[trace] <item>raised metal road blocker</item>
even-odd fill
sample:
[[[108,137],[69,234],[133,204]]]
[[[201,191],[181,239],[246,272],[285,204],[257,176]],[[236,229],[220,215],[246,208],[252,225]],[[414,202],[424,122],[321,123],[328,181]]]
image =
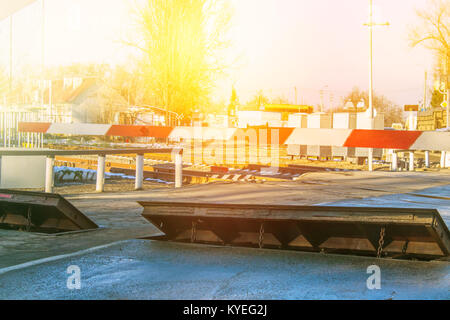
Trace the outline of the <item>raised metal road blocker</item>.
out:
[[[145,208],[141,215],[165,234],[150,239],[220,245],[238,246],[332,253],[348,254],[405,259],[412,258],[430,260],[448,257],[450,252],[450,236],[448,228],[437,210],[431,209],[348,207],[267,205],[221,204],[165,202],[138,202]]]
[[[0,189],[0,228],[14,229],[32,232],[51,233],[55,233],[94,229],[99,227],[70,203],[61,196],[57,194],[34,192],[27,192],[21,191]]]

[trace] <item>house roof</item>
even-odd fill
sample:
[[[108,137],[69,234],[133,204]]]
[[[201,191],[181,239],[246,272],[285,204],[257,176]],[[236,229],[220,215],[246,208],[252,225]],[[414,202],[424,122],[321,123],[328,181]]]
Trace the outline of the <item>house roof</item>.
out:
[[[98,104],[100,105],[107,101],[119,107],[128,108],[128,103],[123,96],[119,94],[116,90],[110,87],[97,78],[83,78],[81,84],[75,87],[71,86],[64,86],[64,80],[52,80],[52,104],[59,105],[81,105],[89,99],[93,98],[98,100]],[[44,93],[44,99],[45,103],[49,103],[49,89],[47,88]]]
[[[96,79],[92,78],[86,78],[82,80],[81,85],[76,87],[72,87],[64,86],[64,80],[53,80],[51,93],[52,97],[52,104],[74,104],[78,98],[94,87],[97,87]],[[44,93],[44,102],[49,103],[50,88],[47,88]]]
[[[83,79],[83,80],[80,86],[76,87],[76,88],[66,92],[63,98],[67,103],[76,104],[82,96],[85,96],[88,92],[92,92],[98,90],[99,86],[96,79],[92,78],[86,78],[88,79]]]

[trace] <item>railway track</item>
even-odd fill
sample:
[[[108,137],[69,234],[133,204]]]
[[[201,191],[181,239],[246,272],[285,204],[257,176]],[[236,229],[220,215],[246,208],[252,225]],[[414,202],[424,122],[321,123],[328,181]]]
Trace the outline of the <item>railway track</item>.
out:
[[[303,174],[314,172],[349,171],[355,170],[320,167],[314,166],[289,164],[288,166],[273,167],[256,164],[250,164],[239,169],[222,166],[194,165],[190,164],[184,164],[183,175],[183,183],[187,184],[196,183],[203,183],[217,181],[232,181],[236,182],[241,181],[249,182],[262,181],[290,181],[299,179]],[[153,159],[146,158],[144,161],[144,178],[156,179],[170,182],[174,181],[175,171],[174,165],[167,160]],[[109,156],[106,162],[106,172],[131,176],[135,176],[135,161],[134,157],[124,155],[119,156]],[[97,158],[86,156],[84,157],[56,157],[55,165],[60,167],[77,168],[92,170],[96,170],[97,166]]]

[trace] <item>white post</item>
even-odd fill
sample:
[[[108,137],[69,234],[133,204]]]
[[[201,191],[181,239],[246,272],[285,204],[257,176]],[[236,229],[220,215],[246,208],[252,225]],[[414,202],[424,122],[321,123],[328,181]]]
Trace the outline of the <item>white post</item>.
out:
[[[430,167],[429,152],[430,151],[425,151],[425,167],[428,168]]]
[[[413,113],[411,110],[409,113],[409,131],[411,131],[415,130],[414,125],[414,120]]]
[[[144,174],[143,175],[144,167],[144,155],[140,154],[137,154],[136,159],[136,168],[135,185],[135,189],[138,190],[142,190],[143,186],[143,182]]]
[[[373,170],[373,148],[369,148],[368,153],[368,162],[369,172],[372,172]]]
[[[181,188],[182,186],[182,174],[183,166],[182,153],[180,149],[180,152],[175,153],[175,188]]]
[[[105,170],[105,164],[106,156],[104,155],[99,155],[98,158],[97,173],[96,188],[96,192],[103,192],[104,190]]]
[[[409,171],[414,171],[415,167],[414,169],[414,153],[412,150],[409,154]]]
[[[45,192],[48,193],[52,193],[53,191],[53,181],[54,175],[53,170],[54,158],[49,156],[46,159],[46,167],[45,186]]]
[[[6,112],[3,112],[3,138],[4,142],[3,145],[6,149],[7,145],[7,121],[6,116],[7,116]]]
[[[443,151],[441,153],[441,157],[440,166],[441,168],[445,168],[446,153],[447,152]]]
[[[12,147],[11,146],[11,126],[10,119],[11,115],[9,111],[8,113],[7,120],[7,138],[8,148]]]
[[[391,170],[394,171],[394,172],[398,170],[398,156],[397,152],[393,151],[392,156]]]
[[[17,123],[18,139],[18,147],[21,148],[22,146],[22,132],[19,131],[19,127]],[[18,122],[22,122],[22,114],[23,113],[19,112],[19,117]]]

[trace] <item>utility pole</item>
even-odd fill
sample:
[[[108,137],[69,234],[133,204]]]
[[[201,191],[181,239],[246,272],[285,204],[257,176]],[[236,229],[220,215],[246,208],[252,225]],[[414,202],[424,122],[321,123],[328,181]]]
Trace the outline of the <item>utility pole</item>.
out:
[[[297,87],[294,87],[295,93],[295,105],[298,105],[297,100]]]
[[[424,86],[424,91],[423,106],[423,110],[426,110],[427,108],[427,72],[425,69]]]
[[[49,96],[48,103],[49,101],[50,114],[52,122],[55,121],[56,123],[56,119],[53,119],[53,113],[52,96],[52,81],[51,79],[48,81],[49,85]]]
[[[369,27],[369,113],[371,117],[371,118],[373,122],[374,117],[373,98],[373,27],[376,26],[389,26],[388,22],[380,24],[374,22],[373,19],[373,0],[369,0],[369,22],[365,25]]]
[[[44,105],[45,82],[44,72],[45,70],[45,0],[40,0],[42,1],[41,14],[41,85],[42,83],[41,91],[41,100],[42,108]]]
[[[321,107],[320,105],[321,109],[320,112],[324,112],[324,95],[328,89],[328,85],[325,85],[320,91]]]
[[[334,111],[334,94],[330,91],[329,97],[330,105],[330,110],[332,114]]]
[[[324,104],[324,93],[323,89],[321,90],[320,91],[320,98],[321,102],[320,106],[320,110],[321,114],[323,112]]]
[[[373,0],[369,0],[369,20],[367,24],[366,24],[369,28],[369,113],[371,122],[370,129],[374,129],[375,124],[374,121],[373,94],[373,27],[379,25],[383,25],[387,26],[389,23],[380,24],[374,23],[373,18]],[[373,148],[369,148],[368,161],[369,171],[373,171]]]
[[[10,63],[9,70],[9,103],[11,106],[12,102],[12,98],[13,80],[13,15],[11,15],[10,18],[10,40],[9,65]]]

